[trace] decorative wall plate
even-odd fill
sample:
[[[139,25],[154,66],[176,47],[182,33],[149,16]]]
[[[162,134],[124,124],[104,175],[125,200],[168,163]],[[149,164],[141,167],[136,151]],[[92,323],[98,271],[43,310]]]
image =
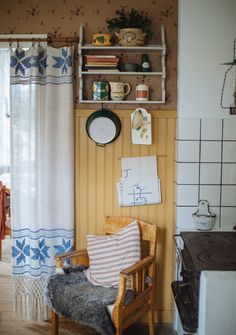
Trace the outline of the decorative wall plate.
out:
[[[131,114],[131,127],[132,143],[134,144],[138,144],[151,145],[152,143],[151,121],[151,114],[147,112],[144,108],[138,108],[132,113]]]

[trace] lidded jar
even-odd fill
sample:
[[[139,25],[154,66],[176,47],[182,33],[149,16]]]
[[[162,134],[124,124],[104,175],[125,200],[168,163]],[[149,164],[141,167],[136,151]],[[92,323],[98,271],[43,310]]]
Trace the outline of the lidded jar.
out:
[[[145,101],[149,100],[149,87],[145,84],[139,84],[137,85],[136,86],[136,101]]]

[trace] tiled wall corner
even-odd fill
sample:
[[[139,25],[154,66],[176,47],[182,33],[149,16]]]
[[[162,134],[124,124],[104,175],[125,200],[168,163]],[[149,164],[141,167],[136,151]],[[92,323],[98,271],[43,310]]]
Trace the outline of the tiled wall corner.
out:
[[[177,161],[180,162],[199,162],[199,141],[180,140],[176,140],[178,141],[177,157]]]
[[[176,139],[183,140],[199,140],[200,126],[200,119],[192,118],[178,118],[177,121]]]
[[[210,211],[217,215],[217,219],[213,230],[232,230],[236,222],[236,123],[236,119],[223,119],[215,118],[209,119],[181,118],[177,120],[176,151],[176,173],[175,177],[176,189],[176,198],[175,202],[176,210],[176,227],[179,229],[194,229],[194,224],[192,218],[192,213],[196,211],[199,199],[204,199],[208,200],[210,207]]]
[[[198,205],[198,185],[178,185],[176,195],[176,205],[179,206],[191,206],[193,207]]]
[[[191,230],[195,229],[194,224],[192,217],[192,213],[196,212],[197,211],[197,207],[190,207],[182,206],[184,207],[179,206],[175,206],[176,227],[179,230],[187,230],[187,229]]]
[[[199,163],[186,163],[176,162],[176,175],[175,180],[177,184],[194,184],[198,185],[199,183]]]

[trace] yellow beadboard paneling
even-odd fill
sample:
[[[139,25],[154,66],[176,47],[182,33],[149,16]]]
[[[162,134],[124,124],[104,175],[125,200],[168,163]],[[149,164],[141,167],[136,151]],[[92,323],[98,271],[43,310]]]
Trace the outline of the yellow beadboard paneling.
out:
[[[91,233],[102,234],[103,221],[105,216],[131,216],[150,221],[158,226],[157,263],[155,303],[156,307],[155,317],[156,321],[171,322],[172,310],[171,282],[173,277],[173,246],[172,237],[174,229],[173,224],[174,176],[174,148],[176,111],[151,111],[152,117],[152,133],[153,141],[152,145],[132,145],[131,140],[130,118],[131,110],[117,110],[113,111],[121,118],[122,127],[121,134],[114,142],[103,147],[98,146],[88,138],[85,127],[87,118],[94,110],[75,110],[75,220],[76,248],[86,247],[86,235]],[[121,157],[147,156],[157,155],[158,171],[161,181],[162,203],[157,205],[130,207],[119,208],[116,188],[116,184],[121,176]]]

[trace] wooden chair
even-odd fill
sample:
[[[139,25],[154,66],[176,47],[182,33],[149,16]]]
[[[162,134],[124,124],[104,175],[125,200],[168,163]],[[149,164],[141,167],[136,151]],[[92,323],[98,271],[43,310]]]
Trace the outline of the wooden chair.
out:
[[[142,259],[130,267],[125,269],[120,273],[118,293],[114,306],[112,314],[112,319],[116,329],[116,335],[122,335],[124,330],[137,320],[146,312],[148,312],[149,330],[149,335],[154,335],[153,297],[155,261],[156,244],[157,234],[157,226],[139,219],[135,219],[139,224],[141,236],[142,254]],[[63,255],[55,256],[57,267],[62,267],[63,261],[66,258],[70,257],[73,265],[80,264],[87,266],[89,266],[89,261],[86,249],[64,253]],[[123,227],[129,224],[135,218],[127,217],[105,217],[104,232],[106,234],[113,234]],[[124,300],[127,287],[128,278],[131,278],[131,289],[135,291],[135,297],[133,301],[127,305],[124,304]],[[58,315],[52,311],[52,335],[58,335]]]
[[[0,198],[1,203],[0,208],[1,208],[0,211],[0,261],[2,258],[2,241],[5,237],[7,235],[11,236],[11,229],[9,225],[6,225],[7,221],[7,219],[10,220],[11,213],[10,204],[10,189],[9,189],[0,182],[0,193],[1,191]]]

